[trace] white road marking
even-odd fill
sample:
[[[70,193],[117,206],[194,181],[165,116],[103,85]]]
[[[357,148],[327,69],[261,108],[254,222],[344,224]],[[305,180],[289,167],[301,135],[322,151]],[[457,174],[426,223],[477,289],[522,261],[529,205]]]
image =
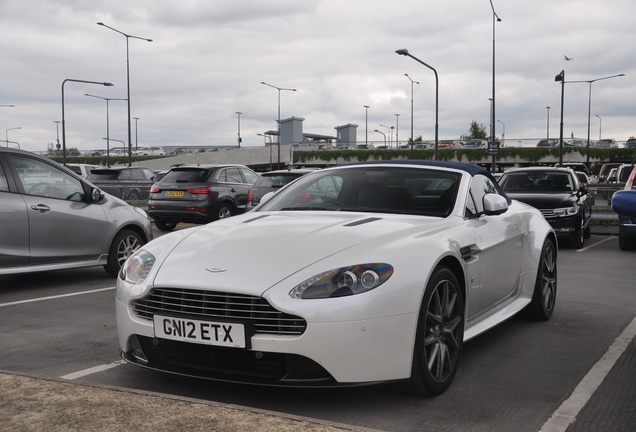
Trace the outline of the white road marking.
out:
[[[113,290],[116,288],[114,287],[105,288],[87,291],[78,292],[65,294],[54,296],[50,296],[32,299],[12,302],[6,303],[0,303],[0,307],[4,307],[16,305],[41,301],[56,299],[75,296],[79,295],[90,294],[104,291]]]
[[[125,363],[125,360],[119,360],[108,364],[100,365],[80,371],[68,374],[60,377],[61,379],[72,380],[86,376],[96,373],[105,371],[113,368]]]
[[[636,338],[636,317],[630,323],[618,337],[602,357],[592,368],[576,387],[568,399],[564,401],[543,426],[539,432],[564,432],[576,419],[576,417],[589,400],[593,394],[601,384],[616,362],[627,348],[632,341]]]
[[[615,238],[615,236],[609,236],[605,238],[604,239],[592,244],[587,246],[580,249],[577,249],[576,252],[583,252],[588,250],[593,247],[597,246],[607,241],[611,240]]]

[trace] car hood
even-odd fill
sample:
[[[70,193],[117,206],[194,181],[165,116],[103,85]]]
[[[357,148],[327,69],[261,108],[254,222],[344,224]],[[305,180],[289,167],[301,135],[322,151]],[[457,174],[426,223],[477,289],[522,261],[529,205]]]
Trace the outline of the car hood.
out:
[[[237,291],[254,295],[259,295],[282,280],[323,259],[347,250],[347,257],[340,260],[338,265],[354,265],[369,252],[385,246],[394,255],[400,251],[387,246],[393,242],[398,243],[406,236],[420,236],[449,229],[449,223],[440,218],[339,212],[264,212],[245,214],[217,221],[198,228],[193,228],[187,236],[174,245],[161,264],[154,279],[154,286],[174,286],[214,290]],[[318,271],[326,271],[332,268],[322,268]],[[179,237],[179,231],[173,233]]]
[[[534,193],[525,193],[505,192],[511,198],[525,203],[539,209],[551,209],[569,207],[574,205],[578,199],[577,193],[573,192],[553,193],[554,192]]]

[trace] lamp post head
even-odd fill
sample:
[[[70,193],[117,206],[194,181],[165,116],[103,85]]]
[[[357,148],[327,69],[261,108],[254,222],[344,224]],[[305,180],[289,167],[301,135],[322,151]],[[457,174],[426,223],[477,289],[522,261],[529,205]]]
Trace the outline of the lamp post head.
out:
[[[409,53],[407,49],[400,49],[395,51],[397,54],[407,56],[409,55]]]
[[[106,86],[114,86],[114,84],[108,82],[104,82],[103,85]]]

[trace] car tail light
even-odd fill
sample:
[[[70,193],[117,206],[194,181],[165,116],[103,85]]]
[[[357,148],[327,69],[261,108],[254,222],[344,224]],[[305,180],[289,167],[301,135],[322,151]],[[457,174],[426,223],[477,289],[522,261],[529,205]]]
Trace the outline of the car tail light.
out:
[[[189,193],[194,195],[198,194],[202,194],[206,195],[209,194],[210,190],[210,187],[208,186],[204,187],[200,187],[190,188],[188,190]]]
[[[250,202],[253,200],[253,191],[250,189],[247,194],[247,201]]]
[[[150,190],[150,193],[156,193],[160,192],[160,189],[158,187],[154,186],[152,186]]]

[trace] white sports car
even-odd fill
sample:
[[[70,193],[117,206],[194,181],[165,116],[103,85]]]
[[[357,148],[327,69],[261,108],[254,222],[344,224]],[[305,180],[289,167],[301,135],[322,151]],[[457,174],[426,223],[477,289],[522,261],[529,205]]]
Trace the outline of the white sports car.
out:
[[[507,197],[487,170],[471,164],[424,161],[396,161],[338,166],[309,173],[266,199],[251,212],[198,227],[167,234],[145,245],[127,260],[117,280],[116,309],[120,348],[124,359],[137,365],[168,372],[220,380],[282,385],[313,386],[355,385],[383,381],[400,381],[405,389],[419,394],[438,395],[449,387],[457,371],[463,343],[523,310],[531,319],[548,320],[554,311],[557,287],[557,236],[537,209]]]

